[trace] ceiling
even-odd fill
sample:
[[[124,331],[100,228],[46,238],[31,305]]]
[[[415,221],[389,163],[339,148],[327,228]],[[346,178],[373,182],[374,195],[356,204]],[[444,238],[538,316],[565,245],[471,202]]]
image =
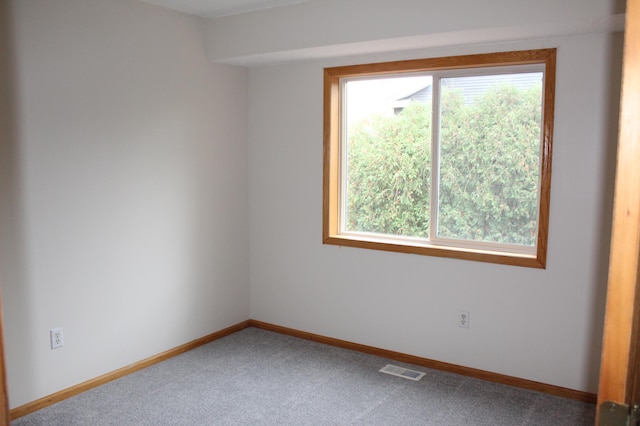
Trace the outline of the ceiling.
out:
[[[312,0],[141,0],[141,1],[191,14],[209,18],[239,14],[259,10],[267,9],[291,4],[307,2]]]

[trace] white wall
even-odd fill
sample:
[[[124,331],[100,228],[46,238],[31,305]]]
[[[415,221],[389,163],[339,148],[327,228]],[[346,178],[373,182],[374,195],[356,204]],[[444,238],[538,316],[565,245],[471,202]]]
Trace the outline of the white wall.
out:
[[[10,25],[2,27],[3,64],[2,139],[0,257],[11,407],[18,406],[234,324],[249,318],[248,267],[247,70],[208,63],[205,52],[202,20],[130,0],[16,0],[1,3]],[[49,350],[49,328],[64,327],[65,348]]]
[[[607,266],[619,81],[620,37],[594,32],[609,28],[623,9],[623,0],[540,2],[543,13],[523,13],[525,1],[494,0],[494,9],[468,10],[475,3],[403,1],[390,9],[383,0],[366,0],[368,14],[355,20],[363,0],[324,0],[208,22],[130,0],[12,0],[0,2],[0,201],[0,259],[11,404],[12,408],[236,323],[251,318],[406,353],[591,392],[596,392]],[[342,64],[552,46],[559,47],[556,123],[548,268],[540,270],[321,245],[322,141],[322,67]],[[246,70],[206,63],[205,40],[210,58],[235,64],[314,57],[324,59]],[[66,346],[55,351],[49,350],[48,329],[64,326]],[[333,9],[348,2],[352,26],[341,26]],[[471,329],[456,328],[458,310],[471,310]],[[441,14],[433,13],[426,24],[413,18],[427,5],[437,6]],[[546,21],[553,21],[552,38],[507,42],[547,31]],[[385,52],[373,55],[337,57],[346,53]],[[564,25],[573,36],[557,37]],[[467,10],[464,19],[448,10]],[[431,48],[397,52],[407,46]],[[494,41],[483,45],[469,45],[471,41]],[[388,25],[375,24],[381,16]]]
[[[310,2],[210,20],[207,26],[207,50],[211,60],[235,64],[256,64],[270,62],[385,52],[441,46],[463,45],[593,32],[622,27],[624,19],[625,0],[537,0],[534,7],[528,0],[484,0],[480,2],[469,0],[435,1],[413,0],[315,0]]]
[[[588,392],[597,392],[597,388],[609,242],[616,135],[621,46],[620,34],[593,33],[550,38],[347,57],[257,67],[250,70],[249,96],[250,246],[251,318],[345,340]],[[391,60],[558,46],[555,134],[547,270],[543,270],[322,245],[322,67]],[[457,328],[458,310],[471,311],[471,329]],[[453,15],[442,15],[437,18],[451,23]],[[295,41],[299,33],[291,33],[288,38]],[[373,7],[370,16],[380,16]]]

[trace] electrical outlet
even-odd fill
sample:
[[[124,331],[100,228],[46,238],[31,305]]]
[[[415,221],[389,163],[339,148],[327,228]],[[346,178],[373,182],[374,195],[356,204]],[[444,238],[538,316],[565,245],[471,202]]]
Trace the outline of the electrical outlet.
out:
[[[54,349],[59,348],[64,346],[63,329],[61,328],[55,328],[50,330],[51,348],[52,349]]]
[[[465,328],[469,328],[470,319],[470,315],[469,311],[461,311],[459,312],[458,321],[458,327]]]

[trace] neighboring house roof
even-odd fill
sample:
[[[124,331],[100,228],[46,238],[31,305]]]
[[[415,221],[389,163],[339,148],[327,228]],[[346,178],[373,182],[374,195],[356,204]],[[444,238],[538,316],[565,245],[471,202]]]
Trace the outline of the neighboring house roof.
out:
[[[397,100],[396,102],[400,101],[417,101],[426,102],[431,100],[432,88],[432,84],[430,84],[425,87],[423,87],[416,91],[412,93]]]
[[[409,103],[413,101],[424,102],[431,102],[432,94],[432,85],[431,83],[426,86],[424,86],[418,90],[403,97],[393,102],[393,109],[395,114],[400,113]]]
[[[460,89],[464,97],[466,105],[472,103],[475,98],[485,93],[494,85],[508,82],[520,89],[527,89],[542,82],[542,73],[520,73],[518,74],[488,75],[484,76],[471,76],[447,78],[442,78],[441,83],[444,87]],[[411,101],[430,102],[432,94],[432,84],[423,85],[409,93],[400,94],[393,102],[393,109],[396,114],[406,107]]]

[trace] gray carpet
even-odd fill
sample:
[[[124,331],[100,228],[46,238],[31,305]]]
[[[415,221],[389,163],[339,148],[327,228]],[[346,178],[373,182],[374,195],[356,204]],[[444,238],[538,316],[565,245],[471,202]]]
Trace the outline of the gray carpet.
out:
[[[459,425],[516,426],[553,426],[594,425],[595,405],[418,367],[253,328],[249,328],[18,419],[11,425],[91,425],[394,425],[455,426]],[[417,382],[377,372],[388,362],[426,372],[425,376]]]

